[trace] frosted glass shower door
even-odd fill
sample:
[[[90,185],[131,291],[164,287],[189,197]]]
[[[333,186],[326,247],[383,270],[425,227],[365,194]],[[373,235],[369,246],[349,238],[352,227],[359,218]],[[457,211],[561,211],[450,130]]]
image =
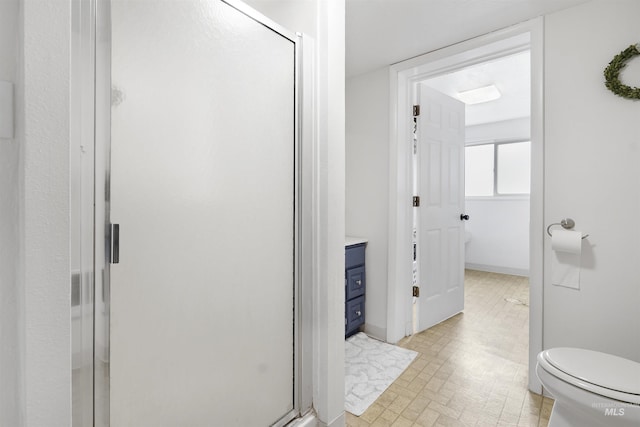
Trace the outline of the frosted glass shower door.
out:
[[[144,1],[112,1],[111,222],[119,224],[119,263],[111,265],[110,426],[267,426],[294,414],[294,340],[296,233],[295,40],[218,0]]]

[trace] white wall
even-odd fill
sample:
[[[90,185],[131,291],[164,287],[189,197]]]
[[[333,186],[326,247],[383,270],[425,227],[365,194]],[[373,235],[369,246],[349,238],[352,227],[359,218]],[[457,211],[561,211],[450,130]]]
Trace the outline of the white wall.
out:
[[[68,426],[71,422],[70,282],[69,217],[69,106],[71,23],[71,3],[59,0],[48,2],[23,1],[22,78],[23,85],[19,125],[23,126],[21,136],[22,236],[22,285],[24,296],[24,325],[25,425],[34,427],[47,425]]]
[[[590,3],[550,15],[545,23],[545,225],[567,217],[576,220],[576,228],[591,235],[583,244],[581,287],[579,291],[550,285],[550,242],[546,237],[544,304],[544,347],[574,346],[603,351],[640,361],[640,277],[637,272],[640,261],[640,224],[635,217],[640,208],[640,126],[640,102],[620,98],[604,88],[602,72],[614,55],[632,44],[640,42],[640,26],[636,23],[640,12],[640,3],[635,0],[597,0]],[[630,85],[638,87],[640,67],[636,59],[622,79]]]
[[[529,224],[530,210],[529,197],[515,197],[497,198],[466,198],[465,203],[465,212],[471,217],[465,224],[465,230],[471,233],[471,240],[466,245],[465,263],[467,268],[510,274],[527,276],[529,271]],[[530,133],[529,118],[517,119],[471,126],[466,127],[466,142],[510,140],[528,140]]]
[[[473,125],[465,127],[465,142],[467,143],[518,139],[525,140],[530,137],[530,121],[529,117],[522,117],[522,118],[507,120],[496,122]]]
[[[367,238],[366,259],[367,275],[365,331],[378,339],[386,339],[387,288],[388,196],[389,147],[387,140],[388,133],[389,69],[383,68],[355,78],[348,79],[346,85],[346,138],[349,142],[346,146],[346,229],[347,235]]]
[[[469,199],[465,200],[465,212],[471,217],[465,224],[466,231],[471,232],[471,239],[466,245],[465,264],[467,268],[486,271],[527,276],[529,271],[529,222],[530,210],[529,199],[524,197],[517,198],[503,198]]]
[[[22,389],[20,383],[23,376],[20,368],[21,340],[19,314],[19,295],[18,278],[19,252],[19,168],[20,143],[18,139],[0,139],[0,344],[0,408],[0,425],[17,426],[21,423]],[[0,80],[17,83],[18,71],[19,12],[19,0],[0,1]]]
[[[318,260],[319,277],[316,308],[318,316],[314,326],[318,335],[317,348],[314,352],[316,380],[314,403],[319,415],[320,421],[330,426],[340,426],[345,424],[344,405],[344,290],[345,182],[345,0],[318,0],[317,67],[318,76],[317,93],[318,98],[317,141],[319,148],[319,194],[318,205],[319,209]]]

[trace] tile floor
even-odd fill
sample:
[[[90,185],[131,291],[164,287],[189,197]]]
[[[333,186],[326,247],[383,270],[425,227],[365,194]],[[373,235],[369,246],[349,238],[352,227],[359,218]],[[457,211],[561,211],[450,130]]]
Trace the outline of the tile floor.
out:
[[[349,427],[384,426],[475,426],[479,427],[502,426],[547,426],[553,401],[527,391],[528,358],[528,280],[522,277],[467,270],[465,274],[465,311],[423,332],[401,340],[399,345],[419,352],[418,356],[402,375],[359,417],[346,413],[346,422]]]

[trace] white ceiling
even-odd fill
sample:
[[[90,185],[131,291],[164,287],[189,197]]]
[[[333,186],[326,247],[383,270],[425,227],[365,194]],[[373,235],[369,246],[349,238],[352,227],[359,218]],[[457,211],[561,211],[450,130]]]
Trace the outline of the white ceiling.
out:
[[[451,73],[426,80],[423,83],[449,96],[456,98],[459,92],[495,84],[501,94],[501,98],[489,102],[466,106],[466,113],[465,122],[467,126],[477,124],[508,120],[530,116],[531,91],[530,86],[530,54],[528,50],[520,53],[477,65]]]
[[[589,0],[346,0],[346,73],[348,78],[487,33],[548,13],[583,3]]]

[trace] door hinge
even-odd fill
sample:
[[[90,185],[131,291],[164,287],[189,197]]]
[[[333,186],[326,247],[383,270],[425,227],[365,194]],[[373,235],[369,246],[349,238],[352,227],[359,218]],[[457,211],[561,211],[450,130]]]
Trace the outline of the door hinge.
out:
[[[420,197],[418,196],[414,196],[413,199],[413,207],[419,207],[420,205]]]
[[[413,116],[415,117],[420,115],[420,105],[414,105],[413,108]]]
[[[415,297],[419,297],[419,287],[417,286],[413,286],[412,292],[412,296]]]
[[[119,224],[110,224],[110,241],[111,245],[110,250],[110,264],[119,264]]]

